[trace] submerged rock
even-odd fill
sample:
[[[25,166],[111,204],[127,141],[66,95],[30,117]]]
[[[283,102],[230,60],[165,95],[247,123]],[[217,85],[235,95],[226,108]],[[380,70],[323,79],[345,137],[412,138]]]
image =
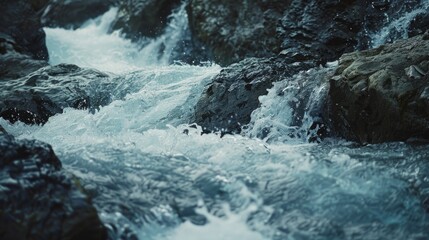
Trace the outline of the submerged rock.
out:
[[[308,63],[286,64],[283,59],[279,58],[264,59],[250,58],[223,69],[212,81],[205,89],[201,97],[196,106],[195,116],[192,121],[202,126],[205,132],[239,133],[243,125],[249,123],[251,114],[259,105],[258,97],[267,94],[267,89],[272,88],[272,83],[281,80],[313,65]]]
[[[335,75],[331,80],[330,96],[332,103],[332,119],[339,134],[344,137],[364,143],[377,143],[388,141],[404,140],[413,137],[429,139],[429,77],[428,73],[429,67],[429,37],[425,35],[399,41],[393,44],[385,45],[375,49],[359,52],[355,52],[343,55],[340,59],[338,68]]]
[[[155,37],[160,35],[168,24],[168,18],[176,7],[178,7],[181,1],[179,0],[130,0],[128,1],[119,1],[119,10],[118,15],[111,27],[112,30],[120,30],[127,37],[134,40],[137,40],[143,37]]]
[[[0,117],[12,122],[19,121],[31,124],[35,123],[38,124],[44,123],[52,116],[58,113],[62,113],[64,108],[69,107],[80,109],[96,108],[105,105],[110,102],[110,96],[108,92],[103,92],[97,87],[104,83],[109,76],[96,70],[79,68],[75,65],[62,64],[55,66],[48,66],[19,79],[6,81],[0,81]]]
[[[3,240],[46,239],[106,239],[106,231],[98,217],[96,210],[91,204],[89,199],[80,187],[77,179],[61,170],[61,163],[55,155],[51,147],[47,144],[32,140],[15,140],[11,135],[0,134],[0,235]]]
[[[89,19],[95,18],[99,16],[108,11],[110,7],[114,6],[118,0],[51,0],[47,6],[42,16],[41,21],[43,26],[52,27],[58,27],[70,29],[74,29],[78,28]]]

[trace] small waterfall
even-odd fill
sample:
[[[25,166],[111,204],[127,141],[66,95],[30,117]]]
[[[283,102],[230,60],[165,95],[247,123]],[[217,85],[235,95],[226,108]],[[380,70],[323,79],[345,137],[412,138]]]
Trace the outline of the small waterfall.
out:
[[[74,64],[83,67],[95,68],[99,70],[117,73],[124,73],[144,68],[150,66],[165,66],[171,63],[172,59],[170,58],[177,44],[186,33],[188,26],[188,19],[184,3],[169,16],[169,23],[165,30],[164,34],[154,39],[144,39],[138,43],[134,43],[127,39],[122,38],[119,30],[108,34],[110,26],[117,14],[118,8],[113,8],[98,18],[86,22],[81,28],[74,30],[68,30],[60,28],[44,28],[47,36],[46,42],[49,52],[51,64],[67,63]]]
[[[383,44],[391,42],[397,39],[404,39],[408,38],[408,31],[410,23],[420,14],[429,12],[429,0],[422,0],[419,6],[410,11],[400,15],[396,18],[390,19],[389,23],[380,30],[374,34],[372,34],[371,42],[372,47],[377,47]]]
[[[268,94],[259,98],[261,106],[252,113],[250,124],[245,127],[245,134],[251,137],[257,137],[263,139],[268,142],[278,142],[299,143],[311,141],[320,141],[320,135],[326,135],[322,132],[327,130],[323,123],[323,117],[324,103],[328,93],[328,81],[327,77],[331,75],[337,66],[336,62],[328,64],[326,68],[317,68],[302,72],[295,75],[282,81],[274,83],[274,86],[268,90]]]

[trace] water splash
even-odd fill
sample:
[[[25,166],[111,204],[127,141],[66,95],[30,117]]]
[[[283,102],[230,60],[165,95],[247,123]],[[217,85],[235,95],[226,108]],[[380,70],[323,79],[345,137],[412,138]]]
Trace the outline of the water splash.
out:
[[[420,14],[427,13],[429,10],[429,0],[423,0],[421,4],[414,9],[402,15],[395,19],[391,19],[388,24],[376,33],[372,35],[371,44],[373,48],[377,47],[384,44],[389,43],[397,39],[404,39],[408,38],[408,31],[410,23]]]
[[[322,130],[323,124],[322,116],[324,109],[324,103],[328,93],[328,77],[332,74],[338,63],[329,63],[327,68],[317,68],[302,72],[284,80],[274,83],[272,88],[268,90],[268,94],[259,98],[261,106],[252,113],[251,117],[251,121],[244,131],[247,136],[261,138],[268,142],[276,142],[299,143],[318,140]]]

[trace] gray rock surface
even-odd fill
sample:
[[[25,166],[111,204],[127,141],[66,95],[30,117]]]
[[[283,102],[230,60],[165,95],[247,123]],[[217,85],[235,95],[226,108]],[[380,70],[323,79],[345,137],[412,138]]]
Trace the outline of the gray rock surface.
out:
[[[79,68],[75,65],[61,64],[56,66],[48,66],[19,79],[6,81],[0,81],[0,117],[12,122],[19,121],[30,124],[37,123],[35,124],[45,123],[49,117],[62,112],[64,108],[69,107],[80,109],[93,109],[105,105],[110,102],[110,96],[108,92],[103,92],[98,87],[110,77],[106,74],[96,70]]]
[[[41,142],[29,140],[15,140],[12,136],[5,134],[0,134],[0,235],[2,240],[59,239],[79,240],[83,239],[106,240],[106,230],[99,219],[96,210],[91,204],[89,199],[79,185],[79,181],[75,178],[61,169],[61,164],[50,146]]]
[[[411,137],[429,139],[429,79],[428,75],[429,65],[429,35],[425,35],[399,41],[393,44],[385,45],[375,49],[359,52],[355,52],[343,55],[339,61],[339,66],[335,75],[331,80],[330,96],[332,103],[332,119],[339,135],[363,143],[378,143],[388,141],[407,140]]]

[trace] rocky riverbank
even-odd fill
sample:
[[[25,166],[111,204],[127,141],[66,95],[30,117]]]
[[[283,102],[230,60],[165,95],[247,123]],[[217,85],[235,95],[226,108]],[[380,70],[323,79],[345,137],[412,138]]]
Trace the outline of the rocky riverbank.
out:
[[[237,134],[251,121],[251,113],[261,105],[260,97],[267,94],[274,84],[282,81],[286,88],[293,77],[315,68],[324,67],[330,62],[338,60],[331,74],[312,80],[318,84],[300,84],[310,87],[325,85],[329,88],[326,98],[320,98],[313,123],[309,124],[308,132],[317,128],[317,136],[308,138],[318,141],[325,137],[339,137],[361,143],[380,143],[390,141],[429,140],[429,56],[428,11],[421,11],[411,20],[406,30],[411,38],[396,41],[401,34],[394,31],[385,36],[387,42],[395,42],[370,49],[374,41],[372,36],[395,19],[422,6],[423,1],[323,1],[309,0],[267,1],[263,0],[235,2],[220,0],[192,0],[182,3],[178,0],[90,1],[37,0],[31,1],[5,0],[0,11],[0,117],[13,123],[19,121],[28,124],[44,124],[53,116],[68,107],[93,111],[112,102],[111,74],[70,64],[50,66],[43,27],[79,28],[88,20],[99,16],[112,7],[118,8],[117,16],[110,27],[110,32],[119,31],[127,38],[137,43],[161,37],[171,20],[169,16],[182,4],[186,4],[189,26],[172,55],[172,60],[192,61],[208,59],[226,67],[209,82],[200,96],[190,123],[198,123],[206,133]],[[41,142],[15,139],[0,126],[0,234],[5,239],[106,239],[106,231],[88,197],[76,178],[66,172],[50,146]],[[295,99],[307,103],[311,89],[301,89]],[[309,107],[291,103],[301,121]],[[282,97],[283,90],[278,92],[278,97]],[[263,138],[263,134],[255,136]]]

